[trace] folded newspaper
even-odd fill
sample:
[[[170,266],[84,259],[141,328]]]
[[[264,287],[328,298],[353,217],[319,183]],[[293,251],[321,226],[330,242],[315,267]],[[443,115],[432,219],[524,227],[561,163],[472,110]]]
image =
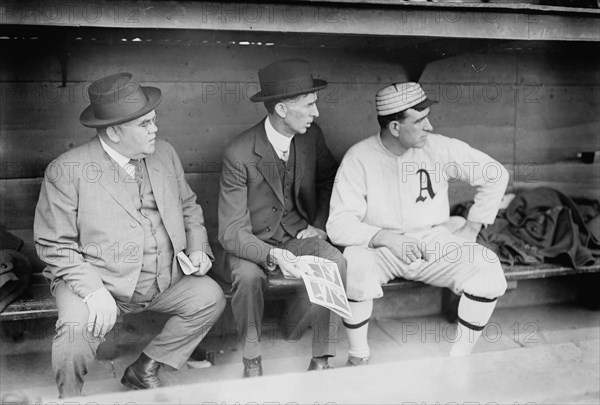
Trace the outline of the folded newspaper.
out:
[[[336,263],[332,261],[319,257],[306,255],[298,257],[299,261],[298,264],[306,269],[306,273],[302,273],[302,277],[304,282],[311,302],[325,307],[344,318],[351,318],[351,312],[340,274]]]

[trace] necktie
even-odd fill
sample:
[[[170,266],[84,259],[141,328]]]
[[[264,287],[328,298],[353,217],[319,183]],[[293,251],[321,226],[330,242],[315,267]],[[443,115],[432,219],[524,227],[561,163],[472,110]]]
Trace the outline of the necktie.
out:
[[[142,180],[143,182],[143,177],[142,160],[140,159],[131,159],[130,162],[134,168],[134,178],[136,182],[140,188],[141,190]]]

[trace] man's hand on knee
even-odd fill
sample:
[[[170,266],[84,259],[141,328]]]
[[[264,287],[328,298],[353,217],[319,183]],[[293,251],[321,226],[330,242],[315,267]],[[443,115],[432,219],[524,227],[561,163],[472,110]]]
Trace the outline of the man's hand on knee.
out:
[[[314,227],[311,225],[307,225],[309,226],[305,229],[297,233],[296,238],[299,239],[304,239],[308,238],[315,237],[325,240],[327,239],[327,235],[325,231],[319,228]]]
[[[113,327],[117,318],[117,308],[115,300],[107,289],[103,287],[90,295],[85,301],[88,307],[89,313],[87,326],[87,330],[92,333],[94,337],[98,337],[103,338]]]
[[[293,253],[288,250],[277,248],[273,248],[270,252],[268,261],[279,267],[283,273],[286,278],[301,278],[301,273],[306,271],[299,263],[299,259]]]
[[[381,230],[372,238],[371,243],[374,248],[386,247],[397,257],[406,264],[410,264],[418,260],[429,261],[429,257],[425,245],[415,238],[402,234],[386,230]]]

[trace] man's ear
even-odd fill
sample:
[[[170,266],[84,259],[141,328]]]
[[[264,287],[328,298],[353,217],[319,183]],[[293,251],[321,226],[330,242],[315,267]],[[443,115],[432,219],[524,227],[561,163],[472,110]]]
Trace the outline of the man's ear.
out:
[[[388,129],[393,136],[397,137],[399,133],[399,125],[400,125],[398,121],[393,120],[388,123]]]
[[[280,118],[285,118],[287,114],[287,110],[286,106],[282,103],[281,102],[276,104],[274,109]]]
[[[106,133],[108,137],[112,142],[117,143],[120,141],[121,137],[121,133],[120,129],[116,126],[111,126],[106,128]]]

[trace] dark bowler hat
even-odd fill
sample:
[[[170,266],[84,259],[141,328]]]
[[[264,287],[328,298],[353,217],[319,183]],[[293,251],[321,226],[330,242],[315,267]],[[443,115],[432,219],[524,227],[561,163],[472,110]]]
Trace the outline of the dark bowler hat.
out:
[[[258,74],[261,90],[249,99],[253,102],[257,102],[274,101],[294,97],[300,95],[314,92],[322,89],[327,86],[327,82],[319,79],[313,79],[309,64],[305,59],[286,59],[275,62],[259,70]]]
[[[102,78],[92,83],[88,88],[91,105],[84,110],[80,117],[80,121],[84,126],[94,128],[105,127],[130,121],[145,115],[154,109],[160,102],[162,98],[161,90],[154,87],[142,87],[139,83],[132,81],[133,74],[122,72]]]

